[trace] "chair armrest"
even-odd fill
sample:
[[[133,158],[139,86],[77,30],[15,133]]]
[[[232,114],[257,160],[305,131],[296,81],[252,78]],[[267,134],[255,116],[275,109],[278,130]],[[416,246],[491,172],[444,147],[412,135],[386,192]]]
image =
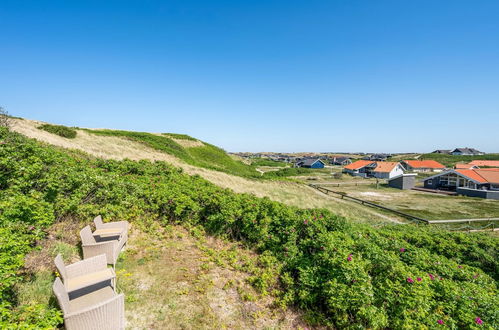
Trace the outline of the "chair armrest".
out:
[[[71,328],[76,329],[124,329],[125,318],[124,309],[124,294],[119,294],[107,300],[90,307],[68,314],[64,316],[66,328],[71,329]]]
[[[107,260],[105,254],[101,254],[96,256],[85,259],[67,266],[66,267],[66,271],[69,278],[72,278],[100,271],[107,268]]]

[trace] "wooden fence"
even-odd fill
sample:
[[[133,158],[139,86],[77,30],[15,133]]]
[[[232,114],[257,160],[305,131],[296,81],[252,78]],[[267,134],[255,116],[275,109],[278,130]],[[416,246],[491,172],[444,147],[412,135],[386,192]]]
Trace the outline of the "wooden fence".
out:
[[[335,191],[319,186],[315,184],[309,184],[309,186],[327,195],[331,194],[338,195],[334,197],[351,200],[361,204],[381,209],[403,217],[412,221],[423,223],[430,225],[436,225],[465,223],[468,225],[465,227],[459,228],[460,230],[464,229],[471,232],[476,231],[480,231],[488,229],[495,231],[499,230],[499,226],[496,226],[496,224],[499,220],[499,218],[485,218],[463,219],[435,220],[430,220],[419,217],[403,212],[390,208],[383,206],[373,202],[350,196],[343,192],[339,192]],[[477,222],[489,222],[486,226],[478,229],[471,227],[471,224]]]

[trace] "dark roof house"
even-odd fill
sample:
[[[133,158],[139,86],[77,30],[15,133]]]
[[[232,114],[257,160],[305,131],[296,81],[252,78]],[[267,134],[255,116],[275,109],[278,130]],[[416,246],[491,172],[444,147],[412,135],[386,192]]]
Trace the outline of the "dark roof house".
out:
[[[352,163],[351,159],[347,157],[333,157],[331,161],[332,164],[336,165],[340,165],[344,166]]]
[[[457,148],[452,151],[452,155],[483,155],[484,153],[476,149],[467,147],[465,148]]]
[[[321,159],[316,158],[314,159],[306,159],[297,163],[296,165],[299,167],[310,168],[324,168],[325,164]]]

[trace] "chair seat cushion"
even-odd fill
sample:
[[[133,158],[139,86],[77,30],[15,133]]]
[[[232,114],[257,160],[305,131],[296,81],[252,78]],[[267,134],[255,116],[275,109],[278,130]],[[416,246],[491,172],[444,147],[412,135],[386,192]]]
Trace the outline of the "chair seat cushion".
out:
[[[107,286],[103,288],[84,295],[69,301],[70,312],[75,313],[108,300],[115,296],[116,294],[111,287]]]
[[[110,268],[105,268],[103,270],[72,278],[65,282],[66,288],[68,292],[70,292],[84,288],[101,282],[110,280],[115,278],[115,272]]]

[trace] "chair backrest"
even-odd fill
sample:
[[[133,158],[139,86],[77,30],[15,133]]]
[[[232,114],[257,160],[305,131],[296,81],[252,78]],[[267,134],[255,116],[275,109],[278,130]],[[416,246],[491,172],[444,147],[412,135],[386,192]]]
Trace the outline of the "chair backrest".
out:
[[[58,272],[63,279],[65,282],[66,280],[66,268],[63,260],[61,254],[58,254],[54,260],[54,262]]]
[[[92,233],[91,229],[89,225],[87,225],[80,231],[80,235],[82,243],[82,245],[89,245],[97,243]]]
[[[97,215],[99,216],[95,217],[93,221],[96,227],[96,228],[100,228],[103,223],[101,215]]]
[[[66,314],[70,313],[69,298],[68,294],[63,284],[60,279],[60,278],[57,277],[54,282],[53,285],[53,291],[64,314]]]

